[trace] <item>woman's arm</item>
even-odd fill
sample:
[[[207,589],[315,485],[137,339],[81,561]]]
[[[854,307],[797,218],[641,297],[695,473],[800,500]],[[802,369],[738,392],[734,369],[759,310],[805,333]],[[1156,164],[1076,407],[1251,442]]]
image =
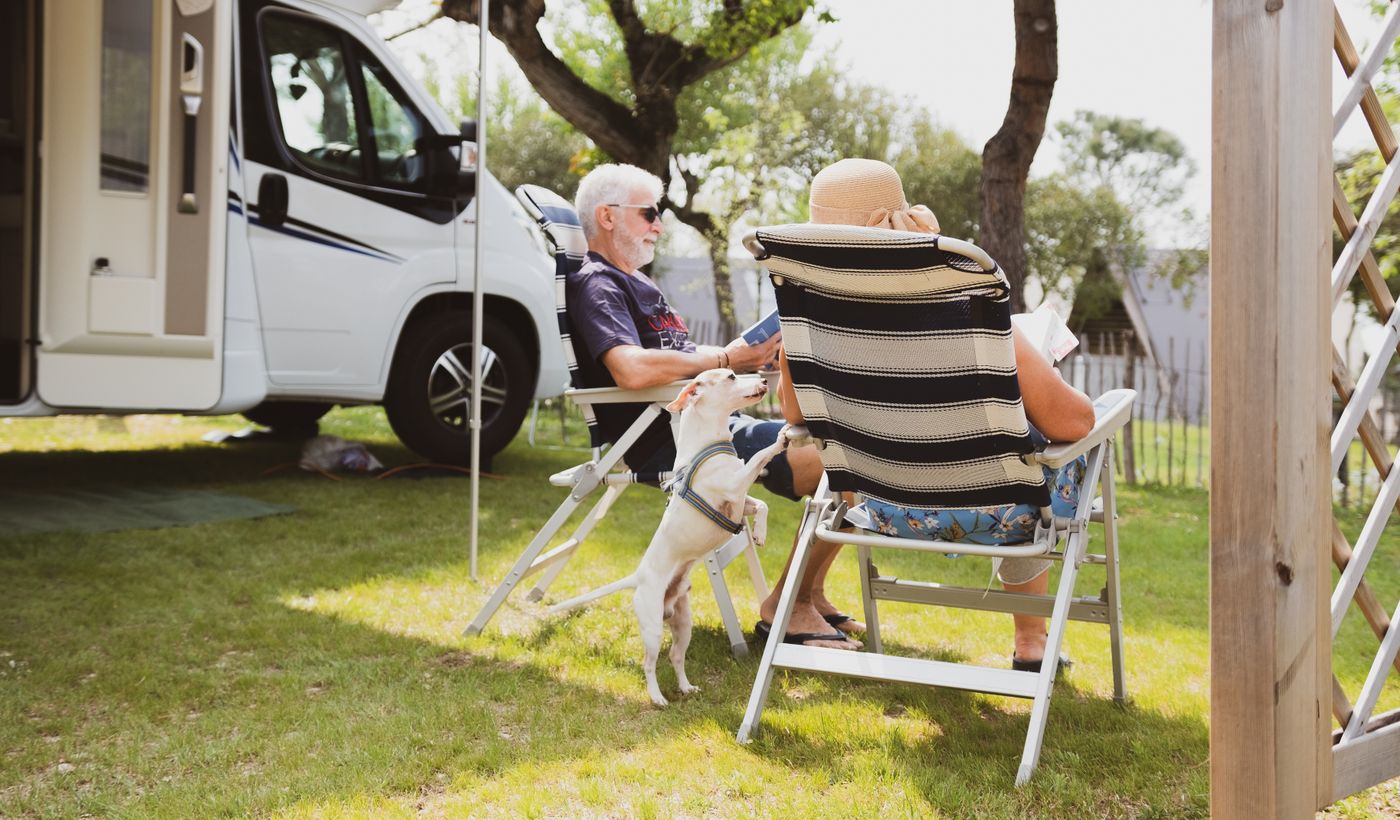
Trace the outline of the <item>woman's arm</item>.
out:
[[[1021,333],[1013,328],[1018,379],[1026,414],[1030,422],[1051,441],[1069,442],[1081,439],[1093,428],[1095,419],[1092,401],[1087,396],[1064,381],[1060,374]]]

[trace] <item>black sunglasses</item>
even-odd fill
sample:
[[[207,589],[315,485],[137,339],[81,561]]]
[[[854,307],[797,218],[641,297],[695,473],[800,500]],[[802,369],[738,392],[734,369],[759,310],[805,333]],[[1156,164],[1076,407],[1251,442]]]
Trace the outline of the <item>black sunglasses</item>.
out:
[[[657,221],[664,209],[661,205],[649,205],[610,203],[609,207],[631,208],[639,210],[646,221],[650,223]]]

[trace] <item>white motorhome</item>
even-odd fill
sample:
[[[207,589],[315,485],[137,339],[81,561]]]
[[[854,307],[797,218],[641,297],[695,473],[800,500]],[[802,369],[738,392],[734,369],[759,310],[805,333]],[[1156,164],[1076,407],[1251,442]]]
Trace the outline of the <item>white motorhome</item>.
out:
[[[483,457],[488,459],[513,437],[533,398],[558,395],[567,381],[555,324],[551,262],[532,223],[500,183],[461,170],[464,132],[410,79],[363,17],[395,0],[5,0],[0,3],[0,392],[0,415],[163,412],[214,414],[239,412],[275,427],[307,427],[334,404],[382,403],[400,440],[428,458],[461,462],[469,455],[470,308],[477,194],[485,198]]]

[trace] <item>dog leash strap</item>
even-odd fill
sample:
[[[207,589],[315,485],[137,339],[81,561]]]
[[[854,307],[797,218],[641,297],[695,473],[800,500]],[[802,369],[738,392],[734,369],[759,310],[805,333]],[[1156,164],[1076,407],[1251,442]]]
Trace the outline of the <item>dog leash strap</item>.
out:
[[[695,456],[684,472],[676,495],[682,499],[723,529],[732,534],[737,534],[743,530],[742,516],[737,523],[722,514],[691,489],[690,482],[691,478],[705,461],[715,456],[723,454],[738,456],[731,442],[718,442],[707,447]]]

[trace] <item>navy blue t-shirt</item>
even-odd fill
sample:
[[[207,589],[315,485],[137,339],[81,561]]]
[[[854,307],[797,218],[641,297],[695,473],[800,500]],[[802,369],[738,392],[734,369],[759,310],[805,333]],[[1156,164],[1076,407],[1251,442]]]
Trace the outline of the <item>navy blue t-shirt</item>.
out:
[[[599,254],[590,251],[581,267],[566,278],[568,314],[577,359],[584,384],[589,387],[609,387],[617,384],[601,360],[606,352],[619,345],[633,345],[648,349],[696,351],[684,321],[670,307],[662,292],[645,276],[624,273]],[[600,431],[606,441],[615,442],[646,407],[646,403],[598,404],[595,409]],[[652,453],[671,442],[669,419],[664,413],[628,451],[627,462],[631,465],[643,464]]]

